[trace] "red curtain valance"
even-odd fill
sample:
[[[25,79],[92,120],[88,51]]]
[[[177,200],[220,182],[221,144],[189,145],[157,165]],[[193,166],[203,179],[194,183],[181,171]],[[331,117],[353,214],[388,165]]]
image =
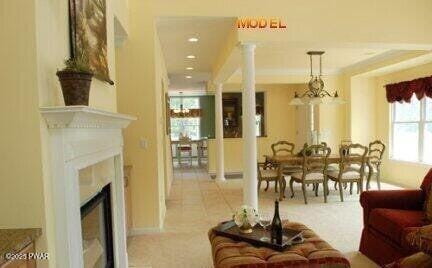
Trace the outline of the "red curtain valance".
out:
[[[432,98],[432,76],[428,77],[420,78],[409,81],[399,82],[400,83],[390,84],[386,85],[386,96],[389,103],[398,102],[405,102],[409,103],[414,93],[419,101],[421,99],[425,96]]]

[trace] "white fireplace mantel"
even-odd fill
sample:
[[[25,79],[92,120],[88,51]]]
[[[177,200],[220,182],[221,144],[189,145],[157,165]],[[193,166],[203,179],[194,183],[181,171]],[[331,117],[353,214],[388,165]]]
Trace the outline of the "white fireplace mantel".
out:
[[[115,267],[127,267],[125,215],[123,180],[123,142],[122,129],[128,126],[130,122],[137,118],[131,116],[109,112],[85,106],[69,106],[65,107],[44,107],[40,108],[41,113],[46,122],[49,132],[49,150],[51,177],[51,193],[53,212],[53,222],[49,224],[55,231],[55,258],[57,267],[72,268],[84,267],[80,208],[81,208],[79,173],[81,169],[91,166],[108,159],[113,158],[115,174],[108,181],[111,185],[111,196]]]
[[[67,106],[65,107],[44,107],[40,108],[49,128],[125,128],[131,121],[137,118],[128,115],[120,114],[96,109],[86,106]]]

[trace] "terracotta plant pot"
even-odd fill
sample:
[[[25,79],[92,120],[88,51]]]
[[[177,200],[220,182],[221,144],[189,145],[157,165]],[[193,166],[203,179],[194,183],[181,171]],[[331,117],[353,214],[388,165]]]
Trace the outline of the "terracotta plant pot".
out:
[[[82,72],[64,71],[58,71],[57,73],[61,86],[65,103],[66,106],[77,105],[84,105],[88,106],[89,102],[89,95],[90,87],[93,75],[94,74]]]

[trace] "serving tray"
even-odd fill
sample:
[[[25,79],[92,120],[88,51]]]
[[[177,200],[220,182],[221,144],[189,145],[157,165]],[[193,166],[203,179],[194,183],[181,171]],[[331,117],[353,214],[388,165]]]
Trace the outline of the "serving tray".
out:
[[[247,234],[241,233],[238,227],[233,220],[224,222],[213,228],[213,231],[218,235],[230,238],[237,241],[243,241],[251,244],[258,247],[265,247],[270,248],[274,250],[281,251],[292,245],[302,243],[304,240],[302,236],[302,231],[295,230],[287,228],[283,228],[283,239],[282,244],[272,243],[271,239],[271,234],[270,230],[266,230],[258,225],[253,228],[253,232]],[[270,238],[267,241],[263,241],[260,239],[264,237]]]

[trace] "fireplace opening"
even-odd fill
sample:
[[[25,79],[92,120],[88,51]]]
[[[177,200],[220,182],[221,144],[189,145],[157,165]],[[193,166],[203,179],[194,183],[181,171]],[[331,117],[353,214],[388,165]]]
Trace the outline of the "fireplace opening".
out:
[[[86,203],[81,206],[81,221],[83,245],[84,267],[87,268],[109,268],[114,267],[113,238],[111,208],[111,203],[110,184],[107,184],[102,190]]]

